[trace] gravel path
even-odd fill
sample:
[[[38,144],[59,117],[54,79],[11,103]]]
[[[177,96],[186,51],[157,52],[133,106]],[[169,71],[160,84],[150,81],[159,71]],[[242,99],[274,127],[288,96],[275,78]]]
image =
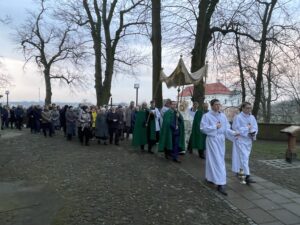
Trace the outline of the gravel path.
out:
[[[47,190],[51,190],[58,194],[61,200],[60,206],[55,215],[48,224],[57,225],[73,225],[116,224],[145,225],[149,224],[166,225],[191,225],[195,224],[228,225],[240,225],[249,224],[247,219],[233,209],[213,191],[208,189],[205,185],[189,176],[172,163],[159,156],[140,152],[132,148],[128,142],[121,142],[121,146],[110,145],[106,146],[92,142],[90,147],[82,146],[75,140],[68,142],[60,134],[52,138],[45,138],[41,135],[30,134],[28,130],[23,130],[19,135],[0,139],[0,182],[10,182],[25,181],[33,184],[46,186]],[[0,212],[0,225],[14,224],[19,214],[15,212]]]

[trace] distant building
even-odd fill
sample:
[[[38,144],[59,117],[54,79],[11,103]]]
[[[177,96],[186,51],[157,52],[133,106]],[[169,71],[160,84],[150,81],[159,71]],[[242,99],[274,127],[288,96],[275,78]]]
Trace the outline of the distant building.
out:
[[[212,99],[218,99],[222,105],[222,108],[225,112],[229,119],[230,121],[235,114],[236,114],[241,103],[242,96],[240,91],[235,90],[231,90],[219,81],[218,82],[205,84],[205,102],[209,103]],[[194,87],[192,86],[187,86],[180,94],[180,99],[182,95],[182,100],[185,101],[189,102],[191,105],[191,98],[193,94]]]

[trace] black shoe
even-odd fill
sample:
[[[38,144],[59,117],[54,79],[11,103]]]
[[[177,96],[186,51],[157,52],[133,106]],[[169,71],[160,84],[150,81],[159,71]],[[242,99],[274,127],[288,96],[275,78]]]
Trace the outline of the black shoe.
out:
[[[181,163],[181,161],[177,159],[173,159],[173,162],[180,163]]]
[[[205,156],[203,152],[201,153],[199,153],[199,157],[202,159],[205,159]]]
[[[169,159],[169,157],[167,153],[165,153],[165,159]]]
[[[252,183],[256,183],[256,181],[252,180],[250,177],[250,175],[247,175],[245,180],[247,185],[251,184]]]
[[[119,143],[115,143],[116,146],[119,146]]]
[[[107,145],[106,141],[105,143],[104,141],[104,145]]]
[[[148,150],[149,155],[150,154],[154,154],[155,153],[151,150]]]
[[[225,190],[224,186],[223,185],[218,185],[217,190],[217,191],[226,196],[228,195],[226,191]]]
[[[206,179],[205,178],[205,182],[211,185],[214,185],[214,183]]]

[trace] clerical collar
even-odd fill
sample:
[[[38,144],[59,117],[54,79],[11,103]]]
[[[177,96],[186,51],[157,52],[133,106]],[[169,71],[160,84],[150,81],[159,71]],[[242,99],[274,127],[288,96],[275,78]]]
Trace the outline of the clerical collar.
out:
[[[247,114],[243,112],[241,112],[242,115],[246,117],[249,117],[251,114],[252,113],[248,114]]]
[[[211,113],[214,115],[219,115],[221,113],[219,111],[215,112],[216,111],[211,110]]]

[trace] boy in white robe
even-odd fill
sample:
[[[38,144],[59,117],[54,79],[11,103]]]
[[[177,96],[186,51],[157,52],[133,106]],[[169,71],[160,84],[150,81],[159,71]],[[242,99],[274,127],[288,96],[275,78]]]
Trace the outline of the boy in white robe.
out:
[[[207,113],[203,115],[200,125],[200,130],[207,135],[206,140],[206,158],[205,177],[208,182],[211,182],[217,185],[217,190],[224,195],[227,195],[227,192],[225,191],[226,179],[225,154],[225,137],[228,138],[229,136],[233,137],[239,134],[230,129],[230,125],[224,113],[220,112],[221,106],[219,99],[213,99],[210,103],[212,110]]]
[[[243,102],[241,108],[241,113],[235,116],[234,121],[233,119],[232,129],[240,133],[240,136],[237,137],[234,142],[232,152],[232,171],[235,173],[239,173],[240,169],[243,169],[243,173],[247,176],[245,180],[247,184],[256,183],[250,178],[249,159],[252,147],[252,143],[255,139],[258,131],[258,127],[257,122],[255,118],[251,113],[252,107],[249,102]]]

